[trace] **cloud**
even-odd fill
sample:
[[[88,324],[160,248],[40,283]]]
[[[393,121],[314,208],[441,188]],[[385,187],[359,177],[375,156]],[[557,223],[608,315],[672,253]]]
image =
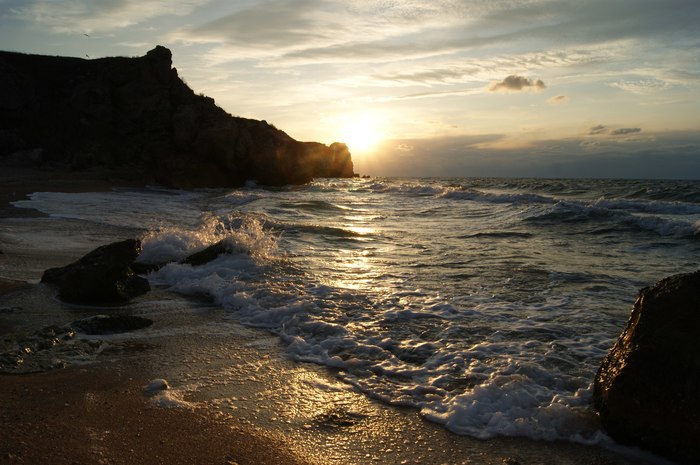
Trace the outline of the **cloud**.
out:
[[[489,88],[490,91],[495,92],[500,92],[521,91],[531,89],[540,90],[546,88],[545,84],[541,79],[533,80],[522,76],[514,75],[509,75],[501,81],[493,84]]]
[[[73,34],[89,32],[107,33],[145,22],[154,18],[166,15],[184,16],[189,14],[211,0],[190,0],[182,1],[156,0],[66,0],[59,2],[44,0],[31,0],[14,10],[17,17],[47,27],[55,32]]]
[[[483,93],[481,89],[453,89],[455,90],[439,91],[415,93],[391,97],[385,97],[377,100],[382,101],[389,101],[408,100],[432,98],[437,98],[459,96],[465,96]]]
[[[664,81],[657,79],[638,79],[636,80],[622,80],[609,84],[612,86],[628,92],[644,95],[645,94],[649,94],[664,90],[670,87],[670,84]]]
[[[641,128],[621,128],[619,129],[613,130],[613,131],[609,133],[614,136],[632,134],[641,132]]]
[[[640,128],[628,128],[610,129],[603,125],[596,125],[589,129],[588,135],[599,135],[608,134],[612,136],[617,136],[633,134],[639,133],[643,130]]]
[[[566,103],[569,99],[567,96],[563,95],[559,95],[552,97],[546,101],[551,105],[558,105]]]
[[[585,177],[632,178],[657,179],[661,178],[694,179],[700,171],[700,159],[697,155],[700,147],[700,137],[696,131],[681,131],[654,134],[653,140],[636,140],[621,144],[614,140],[604,138],[593,141],[577,138],[532,141],[528,146],[508,148],[508,144],[496,144],[500,140],[505,140],[503,135],[476,135],[464,137],[394,141],[392,150],[377,156],[376,170],[369,173],[375,175],[429,176],[523,176],[580,178]],[[415,150],[399,153],[399,142],[410,143]]]
[[[409,56],[424,56],[444,53],[437,41],[429,42],[416,40],[424,31],[450,24],[452,0],[429,1],[377,2],[358,0],[339,2],[323,0],[272,0],[251,2],[240,8],[240,2],[225,2],[212,0],[222,4],[222,11],[214,20],[173,31],[169,36],[172,40],[187,43],[211,43],[226,51],[217,55],[215,61],[221,61],[227,54],[229,61],[239,59],[259,59],[263,65],[279,66],[283,63],[295,65],[347,62],[385,62],[391,60],[402,60]]]
[[[345,29],[341,24],[331,22],[326,30],[318,26],[317,13],[319,2],[315,0],[299,0],[295,2],[278,0],[263,2],[225,14],[221,14],[216,19],[186,31],[190,40],[220,42],[224,44],[235,44],[242,47],[266,49],[272,47],[288,47],[315,41],[330,41],[332,34],[343,34]]]

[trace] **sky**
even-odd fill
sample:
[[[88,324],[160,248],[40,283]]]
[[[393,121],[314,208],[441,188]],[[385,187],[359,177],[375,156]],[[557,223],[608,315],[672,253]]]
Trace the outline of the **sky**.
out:
[[[487,176],[678,178],[700,179],[700,0],[183,0],[0,0],[0,50],[92,58],[109,56],[141,56],[158,44],[173,51],[173,66],[195,92],[207,94],[231,115],[266,120],[298,140],[348,143],[358,173],[379,176]]]

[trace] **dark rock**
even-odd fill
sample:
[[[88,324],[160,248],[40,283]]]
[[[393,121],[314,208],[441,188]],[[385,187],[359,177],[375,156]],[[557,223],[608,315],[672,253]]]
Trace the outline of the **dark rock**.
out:
[[[210,246],[203,250],[190,255],[179,262],[182,264],[189,264],[193,266],[199,266],[212,261],[222,254],[229,254],[233,252],[233,248],[228,240],[224,239]]]
[[[145,275],[157,271],[166,264],[157,264],[149,263],[133,262],[130,266],[134,273],[138,275]]]
[[[131,239],[99,247],[75,262],[62,268],[54,268],[46,270],[42,277],[42,282],[56,285],[59,290],[59,297],[67,302],[91,304],[116,304],[123,303],[150,290],[148,281],[134,273],[130,266],[141,252],[141,243],[137,240]]]
[[[239,186],[247,179],[256,179],[260,184],[277,185],[306,183],[315,177],[353,177],[353,164],[347,147],[339,142],[328,146],[318,143],[299,142],[266,122],[232,116],[216,105],[212,98],[195,94],[178,76],[177,70],[173,68],[171,51],[159,45],[140,58],[113,57],[91,60],[0,52],[0,163],[18,166],[61,166],[79,170],[95,167],[107,169],[133,182],[156,183],[178,188]]]
[[[594,401],[604,427],[612,437],[623,443],[639,446],[677,460],[700,464],[700,349],[700,271],[694,273],[677,275],[664,279],[652,287],[642,289],[635,303],[627,326],[603,362],[595,378]]]
[[[144,328],[151,325],[153,321],[147,318],[137,316],[125,315],[114,316],[100,315],[90,317],[72,322],[72,327],[76,330],[89,335],[99,335],[114,334],[128,332]]]

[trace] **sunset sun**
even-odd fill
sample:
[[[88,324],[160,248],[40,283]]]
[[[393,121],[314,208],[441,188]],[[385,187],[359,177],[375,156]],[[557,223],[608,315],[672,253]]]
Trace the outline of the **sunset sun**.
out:
[[[366,152],[373,149],[381,139],[381,135],[379,131],[377,122],[375,119],[367,117],[368,118],[361,118],[348,122],[341,130],[340,134],[342,141],[347,144],[351,152]]]

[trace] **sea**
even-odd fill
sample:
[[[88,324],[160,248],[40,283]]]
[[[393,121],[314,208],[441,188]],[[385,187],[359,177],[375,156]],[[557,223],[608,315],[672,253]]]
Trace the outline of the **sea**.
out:
[[[37,192],[14,206],[35,208],[53,217],[138,229],[144,247],[138,262],[165,265],[146,276],[153,287],[196,299],[203,298],[223,309],[223,318],[278,336],[284,357],[325,367],[344,384],[386,404],[417,409],[421,416],[455,433],[483,439],[504,436],[598,444],[607,440],[592,408],[592,386],[597,369],[626,324],[638,291],[669,275],[700,270],[700,181],[573,179],[435,178],[357,178],[318,180],[303,186],[269,188],[252,183],[237,189],[170,190],[156,187],[85,193]],[[232,252],[199,266],[177,263],[187,256],[223,239]]]

